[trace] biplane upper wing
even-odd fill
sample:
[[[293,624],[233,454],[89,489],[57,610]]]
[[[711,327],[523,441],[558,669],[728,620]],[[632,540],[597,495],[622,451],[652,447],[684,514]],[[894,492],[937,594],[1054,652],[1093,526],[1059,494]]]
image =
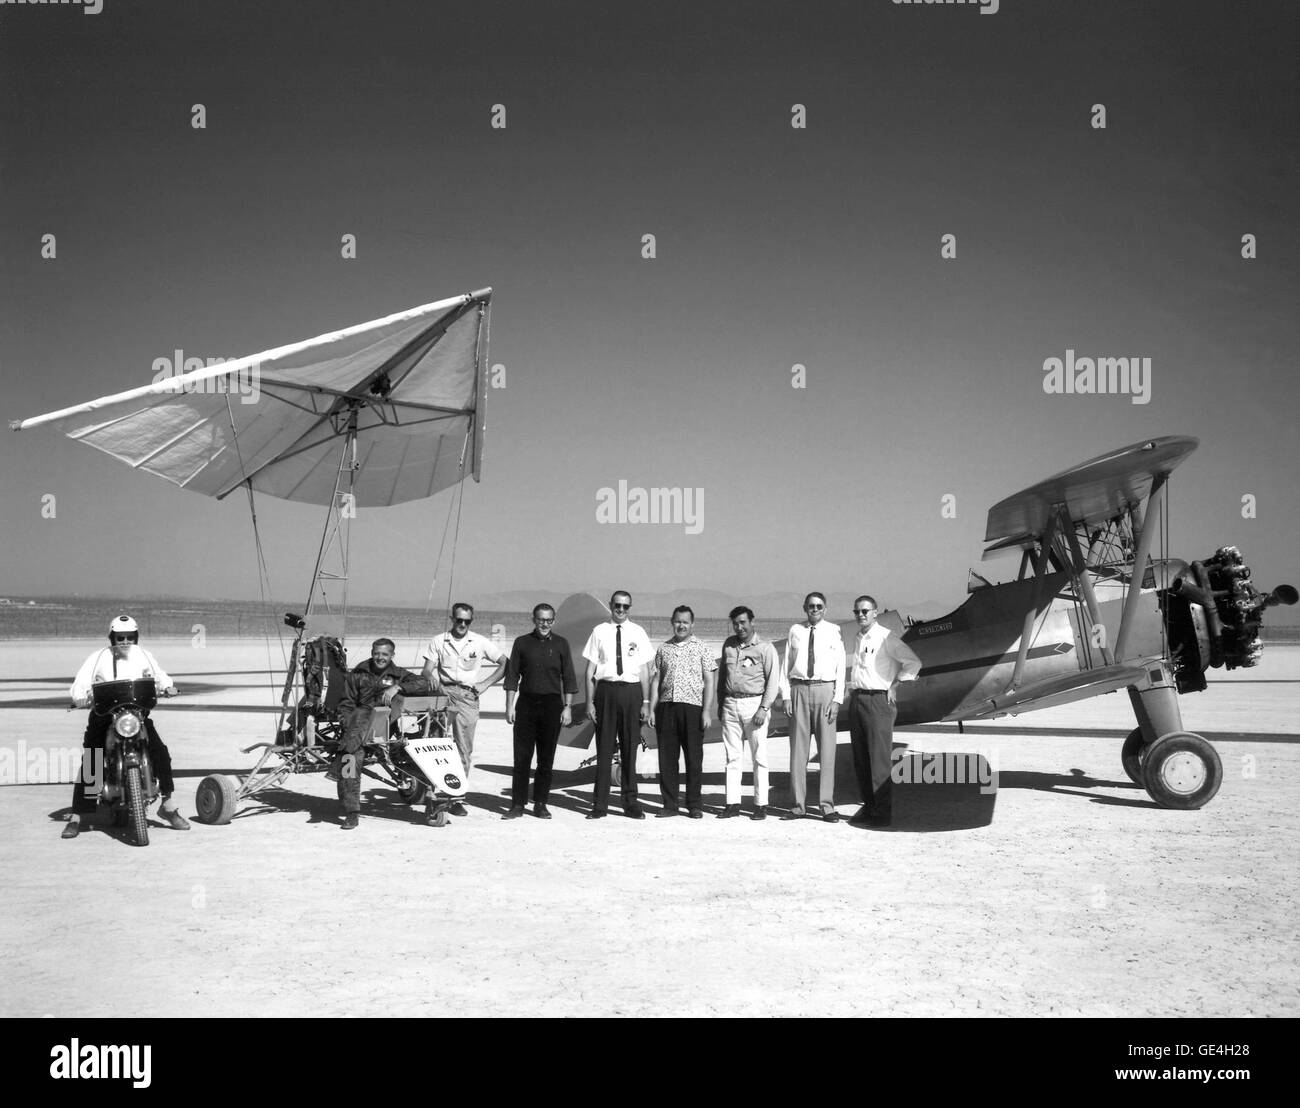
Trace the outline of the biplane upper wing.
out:
[[[1072,524],[1098,527],[1147,499],[1157,478],[1165,477],[1198,447],[1198,439],[1188,436],[1166,436],[1140,442],[1097,457],[1052,476],[997,503],[989,510],[985,540],[989,545],[984,555],[1008,548],[1031,546],[1044,535],[1057,512],[1063,508]]]
[[[1140,688],[1149,686],[1151,679],[1146,668],[1140,663],[1129,662],[1124,664],[1113,664],[1033,682],[995,696],[963,704],[943,718],[944,722],[966,721],[1027,712],[1061,705],[1133,686]]]

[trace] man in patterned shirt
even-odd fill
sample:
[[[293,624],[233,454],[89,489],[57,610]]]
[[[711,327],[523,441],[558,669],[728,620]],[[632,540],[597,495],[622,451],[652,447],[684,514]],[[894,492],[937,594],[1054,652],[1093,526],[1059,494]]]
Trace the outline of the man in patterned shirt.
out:
[[[686,804],[690,819],[703,817],[701,793],[702,786],[703,736],[711,721],[710,709],[715,700],[716,660],[709,649],[693,635],[694,612],[689,606],[681,605],[672,612],[673,637],[662,644],[656,652],[651,683],[651,715],[657,732],[661,789],[664,805],[657,817],[677,816],[679,807],[679,773],[681,754],[686,753]]]

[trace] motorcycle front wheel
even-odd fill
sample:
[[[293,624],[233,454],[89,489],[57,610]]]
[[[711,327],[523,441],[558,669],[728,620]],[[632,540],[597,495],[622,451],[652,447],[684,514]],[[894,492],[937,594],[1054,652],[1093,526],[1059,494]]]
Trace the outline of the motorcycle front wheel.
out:
[[[134,766],[127,769],[125,784],[126,800],[130,823],[137,846],[148,846],[149,838],[141,771],[140,767]]]

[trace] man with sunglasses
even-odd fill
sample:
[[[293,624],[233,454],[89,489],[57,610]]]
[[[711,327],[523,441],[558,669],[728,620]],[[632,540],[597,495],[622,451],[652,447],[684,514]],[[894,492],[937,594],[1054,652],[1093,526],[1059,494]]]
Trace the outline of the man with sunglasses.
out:
[[[804,599],[805,622],[792,626],[787,639],[781,678],[781,695],[790,719],[790,773],[792,806],[782,820],[800,819],[805,815],[807,762],[809,758],[811,733],[815,731],[820,765],[819,794],[822,819],[833,824],[840,820],[834,802],[837,709],[844,698],[845,653],[838,625],[824,621],[826,602],[822,593],[811,592]]]
[[[512,806],[503,818],[516,819],[523,815],[527,806],[530,770],[535,750],[537,767],[533,788],[534,814],[537,818],[551,819],[548,803],[554,757],[561,727],[571,724],[571,706],[577,687],[569,643],[561,636],[554,634],[555,609],[547,603],[535,605],[532,615],[535,630],[515,639],[505,673],[506,719],[513,728],[514,757],[512,787]]]
[[[622,776],[621,788],[624,815],[638,820],[646,817],[638,801],[636,763],[641,726],[649,717],[650,669],[654,652],[645,630],[628,618],[633,601],[629,593],[621,590],[613,593],[610,600],[611,619],[595,626],[585,646],[588,717],[596,727],[597,769],[592,811],[585,818],[600,819],[607,815],[615,742],[619,744]]]
[[[70,691],[71,698],[77,707],[90,707],[93,701],[93,686],[101,682],[153,678],[158,695],[168,697],[176,695],[175,684],[150,653],[138,645],[138,625],[133,618],[123,614],[112,620],[109,631],[109,649],[100,648],[89,656],[78,671]],[[187,830],[191,825],[179,812],[173,799],[174,784],[169,751],[161,739],[148,712],[144,712],[149,761],[157,781],[161,798],[158,816],[173,829]],[[62,833],[62,838],[74,838],[80,833],[82,818],[95,812],[97,801],[86,796],[85,768],[87,760],[83,759],[83,769],[74,784],[72,807],[73,812]],[[84,748],[103,750],[111,715],[97,715],[91,711],[83,737]]]
[[[469,629],[474,617],[473,605],[458,603],[452,606],[449,630],[431,639],[418,656],[424,662],[423,675],[430,683],[434,693],[447,696],[454,737],[468,775],[472,768],[474,738],[479,714],[479,698],[504,672],[508,658],[492,641]],[[457,800],[448,809],[452,815],[465,816],[467,811],[463,803]],[[494,667],[484,675],[485,662]]]
[[[892,820],[892,734],[896,714],[896,690],[898,682],[915,680],[921,668],[921,660],[902,639],[877,622],[878,605],[872,596],[862,595],[853,604],[859,627],[853,649],[849,718],[853,760],[863,805],[849,822],[856,826],[888,826]]]

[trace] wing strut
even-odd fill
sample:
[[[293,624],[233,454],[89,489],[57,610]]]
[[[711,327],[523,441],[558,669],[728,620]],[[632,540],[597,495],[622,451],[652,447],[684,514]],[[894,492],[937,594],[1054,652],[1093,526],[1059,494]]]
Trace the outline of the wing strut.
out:
[[[1133,524],[1138,530],[1137,547],[1115,647],[1115,658],[1121,661],[1126,658],[1134,618],[1140,597],[1141,589],[1153,541],[1155,526],[1160,518],[1168,475],[1162,473],[1156,475],[1153,481],[1144,518],[1134,514],[1132,520]]]
[[[1091,625],[1090,629],[1103,626],[1100,619],[1099,608],[1075,529],[1065,515],[1065,505],[1059,505],[1055,516],[1066,536],[1072,560],[1071,565],[1074,578],[1083,594]],[[1100,648],[1105,666],[1113,665],[1113,656],[1103,637]]]
[[[1019,688],[1032,639],[1036,637],[1034,627],[1042,607],[1042,578],[1048,563],[1048,550],[1055,537],[1057,518],[1054,516],[1049,519],[1034,566],[1034,589],[1033,604],[1026,612],[1024,620],[1018,654],[1010,683],[1005,691],[1011,692]]]

